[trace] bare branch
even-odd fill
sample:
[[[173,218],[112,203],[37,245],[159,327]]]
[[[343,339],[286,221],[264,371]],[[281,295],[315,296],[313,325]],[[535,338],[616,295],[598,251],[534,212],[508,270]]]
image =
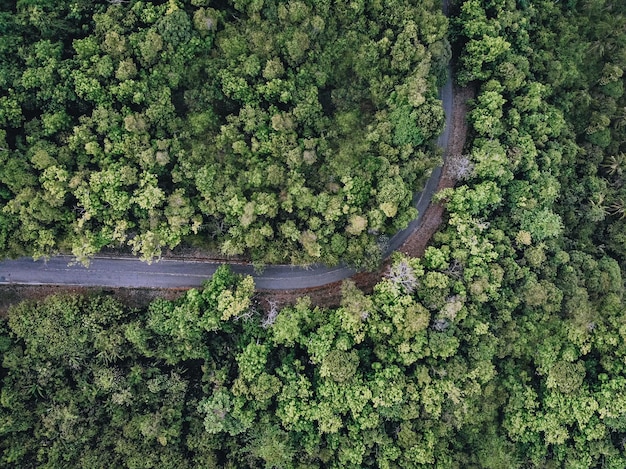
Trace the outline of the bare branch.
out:
[[[407,261],[401,261],[391,266],[386,276],[392,283],[404,291],[405,294],[409,294],[413,292],[417,286],[417,278],[413,269],[408,263]]]
[[[464,180],[470,177],[473,173],[474,169],[474,165],[469,159],[467,155],[458,154],[455,154],[447,156],[445,166],[446,170],[451,177],[457,180]]]
[[[279,310],[277,301],[273,300],[268,300],[269,310],[267,314],[261,323],[261,327],[266,328],[270,327],[274,323],[277,316],[278,316]]]
[[[450,325],[449,321],[446,319],[436,319],[433,324],[432,327],[435,331],[442,332],[446,330]]]
[[[445,271],[446,274],[451,277],[456,279],[460,279],[463,274],[464,268],[460,261],[457,259],[453,259],[449,266]]]

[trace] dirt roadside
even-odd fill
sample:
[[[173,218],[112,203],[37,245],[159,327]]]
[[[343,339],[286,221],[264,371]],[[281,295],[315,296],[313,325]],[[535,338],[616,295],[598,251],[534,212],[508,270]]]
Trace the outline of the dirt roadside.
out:
[[[21,285],[0,285],[0,316],[6,316],[9,306],[24,300],[37,300],[52,294],[110,294],[132,308],[141,308],[157,297],[173,299],[183,294],[186,289],[115,288]],[[455,186],[456,175],[450,162],[455,156],[463,153],[467,132],[466,114],[467,110],[467,101],[474,97],[474,90],[470,88],[453,88],[453,107],[450,137],[445,152],[447,156],[436,191]],[[341,282],[334,282],[320,287],[292,290],[262,290],[257,292],[256,299],[261,309],[266,309],[270,302],[283,306],[295,303],[297,299],[306,296],[310,297],[313,305],[324,307],[337,306],[341,300]],[[398,250],[412,257],[420,257],[424,252],[433,234],[437,231],[444,219],[444,206],[440,203],[431,203],[426,210],[419,228],[411,234]],[[370,292],[375,284],[381,279],[390,265],[387,259],[377,272],[357,274],[350,278],[363,291]],[[197,258],[202,257],[196,251],[176,253],[181,257]]]
[[[436,192],[448,188],[454,187],[457,181],[457,176],[454,161],[457,156],[462,155],[465,146],[468,128],[466,118],[468,101],[476,95],[473,87],[469,86],[463,88],[453,87],[453,107],[450,137],[445,152],[446,158]],[[260,304],[264,309],[271,301],[281,306],[293,304],[300,298],[306,296],[310,297],[312,304],[321,307],[331,307],[339,305],[341,300],[341,282],[336,282],[319,287],[297,290],[283,290],[261,291],[257,293]],[[439,229],[444,220],[444,206],[440,203],[430,203],[426,210],[419,228],[414,231],[397,250],[412,257],[421,257],[435,232]],[[389,267],[390,261],[388,258],[377,272],[357,274],[350,278],[361,290],[367,293],[371,292],[375,284],[382,278]]]

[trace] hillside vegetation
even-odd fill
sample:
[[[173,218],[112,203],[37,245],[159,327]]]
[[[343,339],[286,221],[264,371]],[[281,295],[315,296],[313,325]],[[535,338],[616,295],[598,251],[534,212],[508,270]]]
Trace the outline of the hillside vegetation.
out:
[[[159,257],[163,250],[184,242],[219,250],[226,255],[246,255],[258,262],[345,262],[373,267],[381,256],[377,237],[395,233],[417,215],[409,202],[440,158],[432,143],[443,127],[443,114],[437,94],[451,52],[445,37],[448,23],[435,2],[413,2],[249,1],[211,2],[207,0],[60,2],[22,0],[0,2],[0,95],[0,254],[41,256],[64,250],[84,261],[105,247],[130,249],[145,259]]]
[[[423,468],[624,468],[626,464],[626,312],[624,280],[626,255],[623,203],[626,141],[624,119],[623,71],[626,66],[626,3],[603,1],[466,0],[452,7],[451,38],[459,52],[458,82],[478,88],[468,116],[472,131],[467,153],[473,171],[459,185],[438,195],[447,206],[447,219],[421,260],[398,256],[370,296],[346,281],[341,306],[321,311],[304,298],[294,306],[262,312],[255,308],[252,282],[221,269],[201,291],[190,291],[177,302],[155,301],[144,311],[129,311],[107,298],[54,297],[42,303],[25,303],[13,309],[2,333],[1,462],[10,467],[112,467]]]

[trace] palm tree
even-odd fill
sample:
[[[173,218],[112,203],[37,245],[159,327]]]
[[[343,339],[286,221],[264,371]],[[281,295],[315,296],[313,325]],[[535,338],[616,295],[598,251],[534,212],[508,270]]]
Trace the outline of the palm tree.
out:
[[[618,216],[619,214],[619,218],[622,219],[626,218],[626,203],[625,203],[623,198],[612,203],[608,210],[611,215]]]
[[[626,167],[626,153],[621,153],[617,155],[612,155],[608,157],[606,163],[602,164],[601,166],[606,169],[608,175],[612,176],[621,177]]]

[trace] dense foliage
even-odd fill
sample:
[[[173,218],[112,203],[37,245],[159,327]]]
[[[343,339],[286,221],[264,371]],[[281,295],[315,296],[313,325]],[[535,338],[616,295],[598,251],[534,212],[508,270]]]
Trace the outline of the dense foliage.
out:
[[[447,21],[434,2],[387,1],[383,2],[279,1],[86,1],[2,0],[0,7],[0,254],[42,256],[62,249],[84,260],[105,247],[126,247],[145,258],[159,257],[164,247],[175,247],[184,240],[220,248],[225,255],[247,254],[258,262],[347,262],[374,265],[380,254],[376,237],[402,229],[416,214],[410,200],[439,159],[432,142],[442,129],[443,115],[437,94],[449,57]]]
[[[342,307],[325,311],[310,307],[308,301],[260,316],[252,307],[253,283],[220,269],[202,291],[192,290],[176,302],[157,300],[145,311],[129,311],[108,297],[52,297],[41,303],[24,303],[13,309],[1,332],[0,459],[4,467],[195,467],[342,468],[483,467],[487,468],[548,467],[550,460],[568,467],[623,467],[626,462],[623,447],[626,384],[623,289],[618,267],[608,259],[598,262],[585,255],[557,256],[540,272],[536,262],[506,273],[493,256],[482,264],[491,277],[459,271],[451,259],[462,252],[430,247],[423,260],[400,258],[368,297],[348,282],[344,285]],[[566,273],[553,283],[538,276],[547,271]],[[478,264],[485,251],[469,255],[468,261]],[[515,293],[512,278],[523,284]]]
[[[302,299],[296,306],[260,314],[253,309],[251,282],[221,270],[201,292],[193,291],[177,302],[156,301],[145,311],[126,311],[110,299],[54,298],[42,304],[24,304],[14,309],[2,337],[1,461],[10,467],[95,467],[103,465],[138,467],[270,467],[615,468],[626,468],[626,330],[624,216],[619,204],[624,196],[623,70],[626,65],[626,4],[601,0],[555,2],[549,0],[466,0],[453,9],[452,33],[460,51],[458,80],[478,88],[469,114],[472,136],[467,153],[474,170],[464,183],[439,195],[448,208],[448,219],[421,260],[398,257],[370,296],[346,282],[341,307],[320,311]]]
[[[472,179],[448,195],[452,230],[437,235],[442,249],[461,273],[476,319],[488,325],[498,345],[492,359],[496,373],[491,385],[492,394],[484,400],[483,424],[462,433],[467,452],[482,467],[624,467],[626,432],[623,398],[626,306],[624,302],[625,230],[619,200],[624,195],[619,163],[626,144],[621,116],[624,105],[622,70],[626,67],[626,4],[603,1],[493,1],[467,0],[460,5],[453,27],[461,49],[459,82],[472,82],[480,89],[469,116],[474,131],[470,156],[475,166]]]
[[[472,411],[465,403],[480,396],[482,385],[494,375],[489,353],[470,358],[451,327],[429,327],[432,313],[412,294],[412,287],[390,280],[381,283],[371,299],[349,284],[344,287],[345,307],[328,312],[310,308],[306,301],[263,318],[249,311],[249,279],[237,279],[225,269],[219,271],[202,291],[190,291],[180,302],[156,301],[143,313],[124,311],[118,303],[106,298],[53,297],[42,303],[25,303],[14,309],[2,338],[1,460],[4,467],[356,467],[410,467],[431,462],[436,454],[447,453],[448,439]],[[424,271],[418,259],[399,263],[397,269],[411,271],[420,279]],[[437,293],[431,293],[427,301],[436,301]]]

